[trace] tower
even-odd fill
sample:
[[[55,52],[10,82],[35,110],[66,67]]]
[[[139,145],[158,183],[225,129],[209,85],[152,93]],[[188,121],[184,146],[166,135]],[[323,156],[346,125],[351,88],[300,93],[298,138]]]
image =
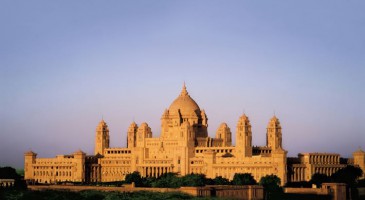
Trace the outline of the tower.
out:
[[[129,148],[136,147],[136,141],[138,126],[135,122],[132,122],[128,129],[127,136],[127,147]]]
[[[365,178],[365,152],[360,148],[355,152],[353,153],[354,163],[356,165],[362,169],[363,171],[362,178]]]
[[[151,129],[148,125],[148,124],[144,122],[140,126],[137,130],[136,137],[136,146],[140,147],[144,147],[145,145],[145,138],[150,138],[152,137],[152,133]]]
[[[236,147],[239,153],[240,154],[244,157],[251,157],[252,155],[252,136],[251,125],[248,117],[244,114],[239,118],[236,129]]]
[[[105,148],[109,148],[109,130],[107,125],[104,120],[101,120],[96,129],[95,147],[95,155],[98,154],[104,155],[104,150]]]
[[[218,129],[216,133],[216,138],[224,140],[222,142],[222,146],[231,146],[232,142],[231,133],[230,129],[226,123],[222,123]]]
[[[73,153],[74,158],[74,162],[76,165],[74,167],[73,173],[73,177],[74,181],[79,182],[84,182],[85,180],[85,160],[86,154],[80,150],[77,151]]]
[[[190,146],[192,147],[194,146],[195,140],[195,133],[192,128],[189,122],[190,121],[186,121],[182,123],[180,131],[181,135],[180,136],[182,140],[187,142],[186,144],[189,146],[189,144],[193,144],[191,145]]]
[[[280,148],[282,148],[282,129],[278,118],[274,115],[269,122],[269,123],[267,127],[267,146],[271,148],[273,150]]]
[[[36,163],[36,160],[37,154],[31,151],[29,151],[24,154],[25,159],[24,164],[24,179],[26,180],[30,180],[34,179],[34,173],[32,165]]]

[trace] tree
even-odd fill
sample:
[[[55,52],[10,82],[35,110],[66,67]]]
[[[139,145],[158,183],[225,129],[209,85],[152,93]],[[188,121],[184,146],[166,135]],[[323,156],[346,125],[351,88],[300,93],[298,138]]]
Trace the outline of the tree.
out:
[[[16,179],[20,176],[16,173],[16,170],[14,168],[10,167],[0,167],[0,178],[5,179]]]
[[[152,187],[165,188],[177,188],[181,186],[182,185],[182,181],[181,178],[177,177],[177,174],[175,173],[165,173],[157,179],[151,183]]]
[[[207,180],[204,174],[189,174],[182,177],[183,185],[184,186],[194,186],[192,187],[204,186],[206,184]]]
[[[347,184],[351,187],[355,185],[358,178],[362,176],[363,173],[361,169],[357,167],[350,165],[346,166],[346,167],[339,170],[331,176],[334,182],[342,183],[346,183]]]
[[[156,183],[156,178],[154,177],[144,177],[146,178],[142,178],[143,186],[146,187],[152,187],[152,185],[155,181]]]
[[[26,189],[27,187],[27,186],[24,180],[22,180],[20,175],[18,174],[14,168],[10,167],[0,167],[0,179],[13,179],[15,180],[14,187],[20,189]]]
[[[134,182],[135,184],[135,186],[143,186],[143,183],[142,178],[139,172],[135,171],[134,172],[126,175],[125,180],[126,183],[130,183]]]
[[[281,181],[280,178],[275,175],[271,174],[273,175],[267,175],[261,178],[259,184],[263,186],[265,189],[266,190],[271,192],[280,190],[280,185]]]
[[[321,183],[327,182],[331,182],[331,178],[324,174],[316,173],[314,174],[313,174],[311,179],[310,182],[310,183],[318,185],[316,186],[319,187],[323,184]]]
[[[275,175],[271,174],[273,175],[267,175],[261,178],[259,182],[260,185],[264,187],[265,195],[266,196],[265,199],[281,199],[280,195],[282,194],[282,189],[280,186],[281,181],[280,178]]]
[[[223,176],[219,176],[213,179],[214,185],[230,185],[230,181],[228,179],[221,177]]]
[[[236,173],[233,178],[232,183],[234,185],[253,185],[258,183],[256,181],[250,173]]]

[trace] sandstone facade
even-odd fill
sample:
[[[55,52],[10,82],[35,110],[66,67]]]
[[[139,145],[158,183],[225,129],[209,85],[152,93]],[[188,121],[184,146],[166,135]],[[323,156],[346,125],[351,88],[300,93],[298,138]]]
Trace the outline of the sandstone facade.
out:
[[[71,155],[61,155],[54,158],[37,158],[37,154],[30,152],[25,152],[25,179],[42,183],[53,183],[62,181],[85,182],[108,182],[124,180],[125,176],[134,171],[139,171],[143,177],[156,177],[168,172],[173,172],[183,175],[194,173],[203,173],[209,178],[221,176],[232,180],[235,173],[251,173],[258,182],[262,176],[273,174],[279,176],[283,185],[288,181],[296,181],[307,180],[316,172],[330,174],[346,165],[339,164],[339,154],[300,154],[298,158],[287,161],[287,154],[282,145],[282,128],[279,120],[275,115],[270,119],[267,128],[267,139],[266,146],[252,146],[252,139],[251,122],[245,114],[239,117],[234,135],[226,123],[222,123],[216,133],[214,138],[207,136],[208,118],[206,114],[189,95],[184,84],[181,93],[163,113],[161,119],[161,132],[159,137],[153,137],[152,131],[147,123],[136,124],[135,122],[131,123],[127,131],[127,148],[110,148],[110,143],[108,124],[103,120],[98,124],[96,131],[94,155],[86,155],[83,151],[78,151]],[[365,160],[365,154],[362,150],[354,153],[354,163],[364,170]],[[236,137],[236,145],[232,145],[232,137]]]

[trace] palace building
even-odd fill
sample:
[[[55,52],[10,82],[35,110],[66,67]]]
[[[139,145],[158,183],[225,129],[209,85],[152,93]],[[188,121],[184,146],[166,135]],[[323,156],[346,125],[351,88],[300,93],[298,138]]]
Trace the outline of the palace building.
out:
[[[208,118],[206,114],[190,96],[184,84],[181,93],[163,113],[161,119],[161,132],[159,137],[153,137],[152,131],[147,123],[136,124],[135,122],[131,123],[127,131],[127,147],[121,148],[113,148],[109,146],[110,141],[108,124],[103,120],[99,123],[96,130],[94,155],[86,155],[83,151],[78,151],[70,155],[59,155],[54,158],[37,158],[37,154],[31,151],[25,153],[25,180],[42,183],[53,183],[66,181],[79,182],[108,182],[124,180],[127,174],[137,171],[144,177],[157,177],[168,172],[173,172],[183,176],[192,173],[203,173],[209,178],[221,176],[232,180],[235,173],[251,173],[258,182],[262,176],[274,174],[279,177],[283,186],[287,181],[308,181],[314,173],[323,173],[329,175],[350,164],[359,166],[365,172],[365,153],[361,150],[354,153],[354,158],[348,159],[340,158],[340,154],[316,153],[307,153],[299,154],[297,158],[287,158],[287,154],[282,145],[282,128],[279,120],[275,115],[268,121],[266,146],[252,146],[252,138],[251,123],[248,117],[244,114],[238,118],[234,134],[226,123],[222,123],[219,127],[214,138],[207,136]],[[232,137],[235,137],[236,144],[232,145]]]

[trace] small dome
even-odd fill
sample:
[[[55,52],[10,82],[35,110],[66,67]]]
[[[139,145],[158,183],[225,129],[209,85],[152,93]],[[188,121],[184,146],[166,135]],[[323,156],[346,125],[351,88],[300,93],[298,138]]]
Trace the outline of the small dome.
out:
[[[354,154],[362,154],[360,155],[364,154],[365,154],[365,153],[361,148],[360,146],[357,151],[354,152]]]
[[[223,129],[229,128],[227,124],[225,123],[221,123],[218,129],[218,130]]]
[[[240,125],[246,125],[250,126],[250,121],[248,117],[244,114],[241,116],[240,116],[238,121],[237,126]]]
[[[100,126],[104,126],[107,125],[105,121],[102,119],[99,123],[98,125]]]
[[[73,153],[74,154],[86,154],[84,152],[79,149],[79,150]]]
[[[130,125],[129,127],[138,127],[138,125],[133,121]]]
[[[271,128],[276,127],[281,128],[280,122],[278,118],[277,118],[275,114],[270,120],[268,124],[268,127],[273,127]]]
[[[200,109],[196,102],[191,98],[186,89],[185,83],[184,85],[180,95],[176,98],[170,106],[169,109],[170,112],[175,112],[179,110],[180,110],[180,113],[185,116],[191,116],[192,113],[194,113],[198,114],[200,111]]]
[[[30,150],[30,151],[25,152],[24,154],[27,155],[36,155],[36,153],[34,153],[34,152]]]
[[[240,118],[240,120],[245,121],[249,121],[249,119],[244,113]]]
[[[275,114],[271,119],[271,121],[279,121],[277,117],[276,116]]]
[[[97,131],[108,131],[109,130],[108,127],[107,123],[102,119],[99,123],[96,128]]]
[[[108,127],[106,122],[102,119],[99,123],[97,127],[97,128]]]

